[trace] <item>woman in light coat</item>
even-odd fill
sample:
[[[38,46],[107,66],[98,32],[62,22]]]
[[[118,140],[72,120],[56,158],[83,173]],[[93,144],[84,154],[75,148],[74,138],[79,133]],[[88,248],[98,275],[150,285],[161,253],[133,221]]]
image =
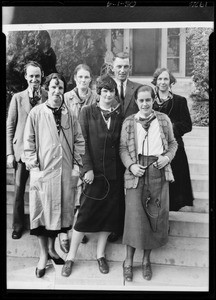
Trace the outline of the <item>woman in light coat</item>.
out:
[[[169,182],[174,180],[170,164],[177,150],[177,143],[174,136],[170,119],[163,113],[156,112],[152,109],[154,100],[154,92],[151,86],[145,85],[139,87],[135,93],[135,100],[139,108],[139,112],[128,117],[123,123],[120,142],[120,154],[122,161],[126,168],[125,175],[125,187],[126,191],[125,204],[126,205],[125,216],[124,230],[122,243],[126,245],[127,252],[123,267],[123,273],[125,281],[132,281],[133,275],[133,258],[136,249],[143,249],[142,272],[144,279],[150,280],[152,276],[150,257],[151,250],[162,246],[166,244],[168,240],[169,210]]]
[[[67,107],[63,100],[63,95],[65,87],[65,82],[63,77],[56,73],[52,73],[47,78],[45,84],[48,89],[48,100],[44,103],[31,110],[27,120],[24,135],[24,149],[26,166],[30,173],[29,208],[30,206],[30,234],[38,236],[40,250],[40,258],[36,270],[36,277],[42,277],[45,273],[46,264],[49,257],[57,264],[63,264],[64,262],[55,251],[54,246],[55,239],[58,233],[65,232],[72,228],[73,220],[74,200],[71,196],[73,193],[72,169],[79,171],[79,165],[81,165],[81,154],[84,154],[84,140],[82,135],[80,126],[76,118]]]

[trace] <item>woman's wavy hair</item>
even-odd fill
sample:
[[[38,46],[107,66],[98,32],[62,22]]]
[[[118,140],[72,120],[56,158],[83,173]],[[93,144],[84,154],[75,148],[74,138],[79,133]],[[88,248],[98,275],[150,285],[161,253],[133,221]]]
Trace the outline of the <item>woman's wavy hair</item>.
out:
[[[66,92],[66,91],[67,84],[65,78],[63,77],[64,76],[58,73],[52,73],[48,75],[45,80],[44,85],[45,89],[48,90],[49,88],[50,81],[53,79],[62,80],[64,84],[64,92]]]
[[[169,75],[170,79],[170,85],[171,85],[176,83],[176,79],[169,69],[165,68],[157,68],[153,75],[153,81],[152,79],[151,83],[156,86],[157,82],[157,79],[160,74],[165,71],[167,71]]]
[[[96,91],[99,96],[101,93],[101,89],[104,88],[108,90],[115,90],[115,95],[117,95],[118,94],[117,85],[114,79],[110,76],[105,74],[105,75],[100,76],[97,80],[96,83]]]

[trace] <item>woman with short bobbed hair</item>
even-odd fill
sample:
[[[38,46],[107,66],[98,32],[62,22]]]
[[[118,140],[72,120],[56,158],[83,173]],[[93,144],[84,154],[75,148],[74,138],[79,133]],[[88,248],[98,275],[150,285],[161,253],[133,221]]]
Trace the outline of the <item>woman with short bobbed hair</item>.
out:
[[[172,91],[172,87],[176,82],[174,75],[166,68],[158,68],[154,73],[152,82],[155,86],[155,91],[156,95],[154,104],[153,106],[154,110],[162,112],[168,115],[171,120],[173,128],[175,138],[178,144],[178,149],[174,158],[171,163],[172,168],[175,180],[175,182],[170,185],[170,211],[177,211],[186,206],[193,206],[193,195],[191,183],[189,167],[187,158],[182,137],[188,132],[192,131],[192,124],[186,98],[175,94]]]
[[[120,112],[120,106],[115,99],[117,91],[115,81],[109,75],[103,75],[97,81],[97,90],[100,100],[92,105],[86,106],[82,108],[79,119],[82,131],[85,141],[85,153],[82,157],[83,164],[82,177],[85,185],[80,200],[80,207],[75,225],[72,234],[70,249],[62,270],[62,276],[70,276],[78,248],[85,233],[89,232],[98,234],[97,251],[96,255],[99,269],[101,273],[105,274],[109,272],[109,266],[106,257],[105,251],[108,235],[116,230],[118,225],[119,203],[119,195],[121,188],[120,170],[119,143],[122,118]]]

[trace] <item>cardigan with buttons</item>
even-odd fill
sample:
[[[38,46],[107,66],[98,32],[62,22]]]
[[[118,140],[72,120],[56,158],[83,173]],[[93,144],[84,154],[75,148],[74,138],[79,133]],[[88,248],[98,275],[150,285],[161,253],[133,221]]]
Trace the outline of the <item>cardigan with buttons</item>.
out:
[[[139,164],[137,151],[138,147],[136,129],[135,113],[125,119],[122,126],[120,142],[120,156],[123,163],[126,168],[124,176],[125,184],[125,188],[129,189],[130,188],[136,188],[138,184],[139,177],[133,175],[129,168],[132,164]],[[169,159],[169,163],[164,167],[165,173],[165,177],[167,181],[174,181],[172,170],[170,164],[175,155],[178,145],[174,137],[172,126],[172,124],[169,118],[166,114],[154,111],[159,124],[161,139],[162,139],[163,151],[162,155],[166,155]]]

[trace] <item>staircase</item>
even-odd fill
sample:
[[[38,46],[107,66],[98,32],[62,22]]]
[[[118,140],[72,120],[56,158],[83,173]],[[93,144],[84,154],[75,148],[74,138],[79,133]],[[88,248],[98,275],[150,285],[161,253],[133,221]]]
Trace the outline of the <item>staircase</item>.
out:
[[[153,250],[151,255],[153,274],[152,280],[148,282],[143,279],[141,273],[141,269],[142,251],[137,250],[134,259],[134,278],[132,282],[124,282],[122,274],[122,265],[125,255],[125,246],[121,244],[121,239],[115,243],[107,243],[106,256],[109,262],[110,270],[109,274],[100,274],[98,270],[96,259],[96,250],[97,234],[87,234],[89,241],[86,245],[81,244],[78,250],[77,258],[71,276],[67,278],[61,277],[61,270],[62,266],[57,266],[49,265],[45,276],[41,279],[36,278],[34,274],[35,269],[39,255],[37,238],[29,235],[28,229],[19,241],[11,239],[12,225],[12,208],[14,188],[14,177],[13,170],[7,169],[7,280],[8,288],[15,289],[54,289],[71,290],[84,289],[102,290],[110,289],[114,290],[171,291],[208,291],[208,261],[209,225],[208,162],[208,128],[194,127],[192,131],[185,135],[184,139],[186,151],[188,157],[194,197],[193,207],[184,207],[178,212],[170,212],[169,223],[170,221],[169,241],[166,245],[158,249]],[[28,185],[26,189],[25,200],[26,225],[29,230],[28,209]],[[67,256],[60,250],[58,240],[56,238],[56,249],[64,260]]]

